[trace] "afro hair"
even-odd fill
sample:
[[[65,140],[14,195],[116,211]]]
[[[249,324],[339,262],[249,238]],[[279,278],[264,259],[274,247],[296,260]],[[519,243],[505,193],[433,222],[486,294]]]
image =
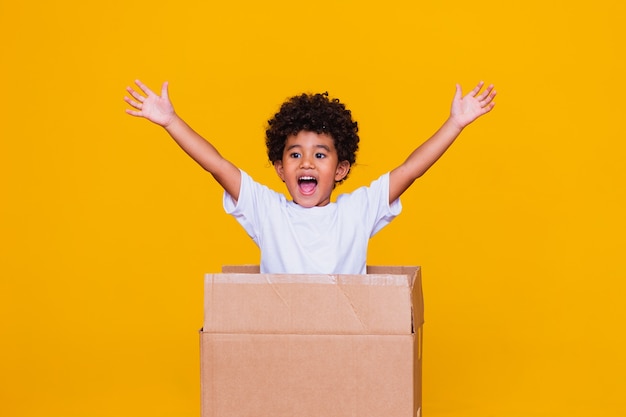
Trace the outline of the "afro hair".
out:
[[[302,94],[291,98],[284,102],[277,113],[268,122],[266,133],[266,143],[269,160],[273,163],[282,159],[285,145],[288,136],[297,134],[301,131],[311,131],[319,134],[324,133],[331,136],[338,154],[338,161],[348,161],[352,167],[355,164],[359,141],[357,121],[353,121],[351,112],[337,99],[330,99],[327,92],[314,94]]]

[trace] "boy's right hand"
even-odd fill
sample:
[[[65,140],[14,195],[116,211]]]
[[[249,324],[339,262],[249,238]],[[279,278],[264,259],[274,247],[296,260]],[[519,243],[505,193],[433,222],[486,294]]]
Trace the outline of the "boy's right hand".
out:
[[[130,87],[125,88],[132,98],[125,96],[124,100],[136,110],[128,109],[125,111],[130,115],[145,118],[158,125],[165,127],[172,123],[176,116],[173,106],[169,99],[168,90],[168,81],[163,83],[160,97],[156,94],[140,81],[136,79],[135,83],[140,90],[146,95],[144,96]]]

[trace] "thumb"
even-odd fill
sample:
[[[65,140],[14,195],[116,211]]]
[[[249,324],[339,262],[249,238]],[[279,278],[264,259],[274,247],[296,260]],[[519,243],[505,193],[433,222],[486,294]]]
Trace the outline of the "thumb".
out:
[[[169,97],[168,88],[169,84],[168,81],[165,81],[162,86],[161,93],[161,97],[169,101]]]
[[[457,83],[456,85],[456,89],[454,97],[455,102],[456,101],[462,98],[462,89],[461,85]]]

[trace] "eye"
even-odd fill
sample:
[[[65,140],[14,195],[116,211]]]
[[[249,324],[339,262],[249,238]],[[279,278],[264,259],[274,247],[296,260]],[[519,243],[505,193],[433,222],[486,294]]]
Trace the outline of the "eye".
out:
[[[301,156],[301,154],[296,152],[294,152],[289,155],[292,158],[300,158]]]
[[[326,157],[326,155],[322,153],[316,153],[315,156],[316,158],[321,159]]]

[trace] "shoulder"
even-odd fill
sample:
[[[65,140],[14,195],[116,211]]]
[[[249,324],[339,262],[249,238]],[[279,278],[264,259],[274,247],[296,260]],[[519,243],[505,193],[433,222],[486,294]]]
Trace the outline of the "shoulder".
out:
[[[240,169],[242,181],[241,187],[243,192],[244,188],[251,192],[264,194],[269,196],[273,196],[277,198],[281,198],[281,196],[284,201],[285,199],[284,195],[268,187],[268,186],[257,181],[244,171]]]
[[[224,204],[227,212],[231,214],[236,211],[252,211],[260,213],[266,211],[266,207],[273,210],[281,206],[285,206],[288,202],[284,195],[271,189],[267,186],[256,181],[248,174],[244,171],[240,169],[241,175],[241,184],[239,194],[239,198],[235,200],[225,192],[224,198]]]
[[[348,193],[340,194],[337,198],[337,203],[340,203],[341,201],[354,199],[371,198],[373,197],[378,198],[382,194],[388,197],[389,183],[389,173],[387,172],[374,180],[367,186],[363,186],[358,188],[353,191]]]

